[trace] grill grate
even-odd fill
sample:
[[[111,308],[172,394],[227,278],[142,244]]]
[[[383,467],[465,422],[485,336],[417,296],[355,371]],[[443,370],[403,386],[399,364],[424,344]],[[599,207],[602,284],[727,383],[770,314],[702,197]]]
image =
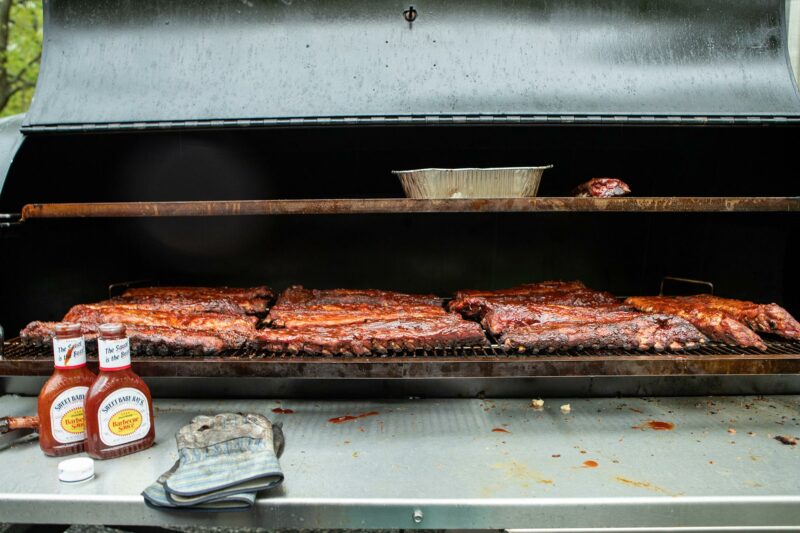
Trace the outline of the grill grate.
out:
[[[662,352],[618,348],[608,349],[569,349],[535,353],[510,350],[497,343],[486,346],[459,347],[371,354],[366,356],[324,355],[281,353],[247,349],[225,351],[211,357],[216,360],[264,360],[268,359],[308,361],[338,359],[368,360],[377,359],[384,360],[418,358],[422,359],[433,358],[499,358],[594,357],[612,358],[623,356],[633,356],[642,357],[651,356],[679,358],[683,356],[714,356],[781,355],[800,354],[800,341],[766,340],[767,351],[763,352],[755,348],[746,348],[718,343],[712,343],[690,350]],[[34,346],[17,339],[13,339],[4,343],[3,359],[10,360],[26,359],[31,360],[43,359],[50,360],[52,356],[51,348],[47,346]],[[134,355],[134,360],[175,360],[173,355]],[[188,356],[181,354],[180,357],[198,360],[210,359],[208,356]],[[89,351],[89,360],[96,360]]]
[[[251,350],[230,351],[212,356],[162,355],[134,355],[136,373],[146,377],[196,377],[336,379],[457,378],[513,378],[536,377],[721,375],[800,374],[800,343],[769,339],[766,352],[714,343],[691,351],[665,352],[607,349],[564,350],[537,354],[509,351],[499,346],[451,348],[359,356],[334,356],[276,353]],[[4,344],[4,355],[0,359],[0,376],[48,376],[52,371],[52,358],[49,348],[26,345],[17,338]],[[96,366],[96,359],[89,354],[90,367]]]

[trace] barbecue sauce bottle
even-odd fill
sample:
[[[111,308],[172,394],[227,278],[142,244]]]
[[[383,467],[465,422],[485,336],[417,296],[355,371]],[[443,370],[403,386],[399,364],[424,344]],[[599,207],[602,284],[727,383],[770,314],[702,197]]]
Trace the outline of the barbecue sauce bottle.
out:
[[[42,388],[38,397],[39,437],[40,447],[45,454],[51,456],[60,456],[83,452],[86,435],[85,430],[85,397],[96,376],[86,368],[86,358],[85,345],[80,325],[69,323],[58,323],[54,328],[53,346],[55,370]]]
[[[115,323],[103,324],[99,327],[98,346],[99,374],[89,390],[86,399],[86,423],[87,435],[85,450],[92,458],[105,459],[119,457],[149,448],[153,444],[155,437],[153,418],[152,398],[149,389],[142,379],[131,370],[129,341],[124,325]]]

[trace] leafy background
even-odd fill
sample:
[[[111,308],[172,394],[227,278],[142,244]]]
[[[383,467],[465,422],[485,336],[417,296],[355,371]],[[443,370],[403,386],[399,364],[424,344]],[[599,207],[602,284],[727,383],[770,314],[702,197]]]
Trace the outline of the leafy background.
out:
[[[6,116],[24,112],[28,109],[34,90],[39,68],[39,60],[41,55],[43,19],[42,0],[0,0],[0,116]]]

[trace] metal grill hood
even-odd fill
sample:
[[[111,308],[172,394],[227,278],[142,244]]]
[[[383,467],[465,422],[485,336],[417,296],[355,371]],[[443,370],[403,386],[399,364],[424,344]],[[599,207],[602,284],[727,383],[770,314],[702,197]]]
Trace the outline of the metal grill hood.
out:
[[[269,125],[337,122],[376,123],[411,121],[437,122],[482,120],[493,122],[614,120],[642,121],[749,117],[753,120],[800,118],[800,100],[788,60],[784,0],[679,0],[664,2],[637,0],[496,1],[446,0],[409,4],[391,0],[174,1],[142,0],[120,1],[78,0],[46,3],[45,47],[38,87],[24,130]],[[412,10],[417,18],[409,23],[403,12]]]

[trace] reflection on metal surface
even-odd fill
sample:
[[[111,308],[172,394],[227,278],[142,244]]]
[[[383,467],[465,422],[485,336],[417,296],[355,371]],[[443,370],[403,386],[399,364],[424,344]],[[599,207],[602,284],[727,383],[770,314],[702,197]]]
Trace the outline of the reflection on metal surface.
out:
[[[25,468],[26,476],[6,476],[0,487],[0,515],[7,522],[29,521],[32,513],[47,523],[78,523],[90,521],[112,525],[225,525],[229,527],[266,526],[277,529],[384,528],[413,528],[416,509],[422,513],[425,529],[466,528],[612,528],[721,527],[800,527],[800,503],[796,476],[788,475],[799,450],[776,442],[769,434],[797,432],[800,416],[800,396],[759,397],[726,397],[555,399],[538,412],[530,407],[530,400],[369,400],[363,401],[273,400],[155,400],[156,447],[112,461],[98,461],[96,480],[68,490],[59,485],[55,468],[58,460],[43,457],[36,443],[23,443],[0,452],[0,472]],[[253,512],[219,515],[159,512],[145,507],[138,493],[175,462],[176,451],[172,435],[195,415],[225,411],[269,413],[276,405],[296,411],[282,420],[287,445],[280,462],[287,479],[282,489],[260,494]],[[17,415],[35,410],[35,398],[0,397],[0,412]],[[657,432],[630,429],[643,418],[674,421],[676,430]],[[382,414],[337,426],[326,421],[339,414],[378,411]],[[571,414],[562,416],[557,407],[565,402],[573,405]],[[489,429],[507,424],[511,434],[494,434]],[[597,468],[581,468],[583,461],[596,461]],[[733,425],[739,430],[734,438],[726,431]]]
[[[787,58],[785,0],[708,0],[704,2],[643,2],[639,0],[531,2],[445,2],[427,10],[388,0],[218,3],[177,0],[166,3],[150,0],[119,4],[86,0],[46,3],[46,39],[36,96],[26,119],[27,126],[79,131],[86,128],[244,127],[278,121],[287,126],[304,126],[308,118],[323,123],[372,124],[443,120],[514,123],[529,117],[562,122],[604,117],[638,117],[647,121],[726,117],[751,118],[799,115],[800,105]]]

